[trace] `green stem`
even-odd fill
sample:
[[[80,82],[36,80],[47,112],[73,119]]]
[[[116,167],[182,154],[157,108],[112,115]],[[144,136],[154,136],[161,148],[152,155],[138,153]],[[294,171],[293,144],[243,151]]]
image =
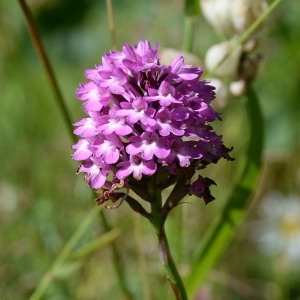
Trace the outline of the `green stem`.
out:
[[[172,288],[177,300],[188,300],[184,285],[173,258],[171,252],[167,237],[165,231],[164,224],[164,220],[162,212],[162,199],[160,191],[154,191],[154,200],[151,204],[151,213],[152,217],[151,221],[155,229],[158,240],[158,247],[159,251],[160,259],[167,271],[169,276],[169,280]]]
[[[237,40],[237,45],[243,44],[247,39],[261,24],[268,16],[277,6],[282,0],[274,0],[267,8],[266,10],[262,12],[262,13],[247,29]]]
[[[183,282],[178,271],[175,263],[172,257],[169,245],[166,234],[165,233],[164,227],[165,226],[161,227],[159,231],[157,231],[158,243],[159,250],[161,262],[165,267],[170,277],[172,288],[176,297],[177,300],[188,300],[187,296]]]
[[[184,51],[191,52],[193,47],[194,34],[195,30],[195,22],[196,20],[194,16],[187,16],[185,17],[184,26],[184,32],[183,49]]]
[[[27,27],[34,47],[47,75],[51,86],[54,93],[57,104],[60,109],[68,131],[70,136],[75,143],[77,138],[73,135],[73,127],[71,118],[64,100],[56,78],[52,67],[42,42],[35,23],[34,19],[30,10],[27,5],[25,0],[19,0],[20,5],[26,20]]]
[[[173,246],[173,256],[175,260],[179,263],[182,261],[183,239],[183,209],[184,209],[183,205],[179,205],[173,210],[172,214],[168,220],[167,228],[169,239],[169,240]]]
[[[197,18],[200,13],[200,7],[199,0],[185,0],[184,3],[184,12],[185,18],[184,29],[184,33],[183,50],[189,52],[193,51],[192,50],[194,37],[195,29],[195,24],[197,20]]]
[[[112,49],[116,49],[117,45],[116,38],[116,34],[114,18],[112,3],[112,0],[106,0],[106,6],[108,22],[108,26],[109,28],[111,40],[111,45]]]
[[[32,40],[33,45],[42,64],[48,77],[50,83],[55,95],[55,98],[60,109],[63,118],[65,122],[70,136],[74,142],[76,142],[76,138],[73,133],[73,128],[71,118],[60,89],[49,59],[44,47],[36,26],[33,16],[29,9],[25,0],[19,0],[19,2],[25,18],[30,36]],[[127,299],[132,299],[130,295],[126,280],[125,281],[124,269],[121,265],[120,257],[118,253],[117,249],[114,243],[111,243],[115,268],[118,275],[119,281],[121,287],[124,292]],[[40,287],[38,292],[40,297],[47,287],[52,280],[46,279],[39,285]],[[104,228],[108,233],[111,229],[107,222],[103,211],[100,211],[101,220]],[[88,215],[87,219],[83,220],[83,223],[90,218]],[[95,218],[97,214],[92,214],[92,217]],[[84,230],[80,231],[83,236]],[[38,298],[32,298],[35,299],[40,299]]]

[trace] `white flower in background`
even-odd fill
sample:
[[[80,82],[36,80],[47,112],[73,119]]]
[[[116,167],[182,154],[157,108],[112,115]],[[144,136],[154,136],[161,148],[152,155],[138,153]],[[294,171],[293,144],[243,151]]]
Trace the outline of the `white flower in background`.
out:
[[[204,16],[214,29],[222,33],[229,38],[228,40],[210,47],[207,51],[205,57],[205,64],[208,71],[215,77],[217,77],[228,85],[228,90],[231,95],[238,98],[245,94],[249,85],[256,76],[261,58],[259,54],[254,53],[257,43],[257,38],[250,38],[241,45],[236,46],[237,36],[243,33],[268,7],[267,1],[263,0],[200,0],[202,11]],[[221,101],[221,107],[224,108],[228,101]],[[262,25],[255,30],[258,31]]]
[[[232,38],[230,40],[214,45],[207,50],[205,57],[205,65],[207,70],[212,74],[222,80],[224,88],[229,91],[230,94],[235,97],[240,97],[245,94],[249,85],[256,77],[261,59],[261,55],[255,52],[258,43],[256,38],[249,38],[243,45],[237,46],[234,50],[236,39]],[[220,105],[220,108],[224,108],[228,102],[222,100],[219,104],[223,103],[225,105]],[[228,86],[228,89],[225,85],[225,81]],[[218,90],[217,92],[217,102],[218,100]]]
[[[241,79],[238,80],[234,81],[232,81],[229,85],[229,89],[232,95],[236,96],[234,97],[239,97],[245,94],[246,90],[246,84],[245,80]]]
[[[200,0],[200,2],[203,14],[206,19],[210,25],[216,29],[216,30],[224,33],[230,35],[234,34],[234,29],[232,25],[231,18],[231,12],[230,14],[232,4],[232,0]]]
[[[228,100],[228,90],[225,84],[221,79],[217,78],[210,78],[211,84],[216,87],[215,88],[216,97],[213,104],[214,108],[218,109],[222,109],[227,106]]]
[[[253,240],[258,243],[259,248],[266,254],[272,256],[277,256],[291,267],[300,267],[300,200],[299,196],[291,195],[286,196],[278,192],[274,191],[270,193],[262,200],[259,208],[260,220],[253,221],[250,225]]]
[[[231,20],[234,29],[236,33],[243,33],[268,7],[267,1],[261,0],[234,0],[232,1]],[[263,27],[261,26],[256,29],[259,30]]]
[[[242,46],[237,46],[232,53],[228,54],[233,47],[236,41],[237,40],[233,39],[211,46],[207,51],[205,57],[205,65],[208,71],[213,72],[214,76],[223,77],[227,76],[232,78],[236,75],[241,55],[242,51]]]
[[[200,0],[201,5],[203,14],[206,19],[216,30],[221,32],[228,36],[232,36],[244,32],[264,11],[268,6],[267,1],[263,0]]]

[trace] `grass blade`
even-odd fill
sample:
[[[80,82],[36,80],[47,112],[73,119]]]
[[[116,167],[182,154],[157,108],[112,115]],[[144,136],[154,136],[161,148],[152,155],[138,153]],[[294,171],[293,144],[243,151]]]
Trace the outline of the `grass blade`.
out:
[[[75,232],[65,245],[55,260],[52,266],[49,270],[43,277],[36,288],[34,292],[28,300],[37,300],[41,298],[48,287],[54,279],[67,258],[78,242],[79,240],[95,218],[101,209],[97,206],[94,206],[87,216],[83,221]]]
[[[200,247],[197,252],[193,263],[191,272],[186,281],[187,292],[189,297],[193,296],[205,278],[209,270],[213,267],[217,260],[226,248],[234,235],[238,227],[242,222],[245,215],[247,206],[255,189],[259,179],[262,162],[261,163],[263,144],[264,121],[256,94],[250,87],[247,96],[247,109],[251,134],[246,155],[246,161],[242,172],[235,188],[222,213],[217,217],[204,237]]]

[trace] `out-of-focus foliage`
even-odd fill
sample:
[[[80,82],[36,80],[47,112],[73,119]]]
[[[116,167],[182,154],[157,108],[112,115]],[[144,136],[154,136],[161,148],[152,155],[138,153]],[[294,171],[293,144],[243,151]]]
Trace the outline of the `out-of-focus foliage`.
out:
[[[17,1],[1,1],[0,6],[0,79],[1,97],[0,120],[0,224],[1,228],[0,245],[0,299],[27,299],[62,247],[94,204],[82,178],[75,175],[77,167],[70,158],[72,142],[68,135],[45,74],[32,47],[19,6]],[[300,87],[299,82],[300,48],[299,43],[300,21],[300,7],[297,1],[284,1],[266,23],[259,35],[260,51],[264,57],[258,77],[254,84],[261,101],[266,122],[265,161],[264,173],[256,195],[256,202],[249,210],[247,221],[210,275],[199,293],[208,294],[214,299],[288,299],[300,299],[300,268],[290,269],[279,254],[274,256],[260,250],[255,239],[250,238],[253,221],[263,219],[264,215],[258,213],[266,195],[273,190],[279,191],[288,198],[291,193],[299,202],[300,182],[300,160],[298,155],[300,148]],[[104,1],[56,1],[52,0],[36,1],[31,0],[30,4],[63,93],[74,120],[82,118],[81,103],[76,99],[74,91],[79,83],[84,81],[83,70],[92,66],[111,47]],[[216,200],[207,206],[192,198],[188,198],[183,206],[184,230],[184,248],[175,250],[180,269],[184,275],[196,247],[213,216],[219,212],[232,189],[232,182],[239,167],[239,159],[247,145],[247,130],[243,100],[231,99],[222,116],[224,121],[217,125],[227,139],[226,145],[234,145],[233,156],[237,159],[231,166],[225,162],[208,170],[218,182],[218,188],[212,189]],[[179,1],[127,1],[114,1],[117,38],[119,46],[125,43],[135,43],[141,39],[157,40],[164,47],[181,48],[183,39],[183,3]],[[153,299],[172,299],[167,280],[163,283],[155,246],[153,233],[146,222],[139,220],[124,203],[119,209],[105,211],[113,227],[121,228],[122,232],[117,241],[124,263],[129,281],[137,299],[146,299],[141,281],[145,274],[141,265],[141,252],[145,255],[150,286],[161,286],[150,290]],[[67,268],[50,286],[43,299],[123,299],[110,260],[111,254],[107,247],[89,256],[77,269]],[[205,52],[212,43],[222,41],[199,16],[193,52],[203,59]],[[104,231],[97,219],[86,233],[80,242],[80,246],[97,237]],[[171,243],[176,241],[176,234],[170,226]]]

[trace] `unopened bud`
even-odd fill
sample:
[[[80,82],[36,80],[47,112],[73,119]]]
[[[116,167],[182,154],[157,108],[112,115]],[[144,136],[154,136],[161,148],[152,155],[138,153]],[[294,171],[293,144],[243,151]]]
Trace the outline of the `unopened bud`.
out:
[[[228,35],[233,35],[234,33],[234,29],[232,25],[231,18],[231,12],[232,0],[200,0],[200,2],[203,14],[206,19],[210,25],[212,25],[216,30]]]
[[[240,97],[244,95],[246,91],[246,84],[245,80],[241,79],[241,80],[231,82],[229,88],[230,91],[232,95],[236,97]]]
[[[265,10],[268,6],[267,2],[263,0],[234,0],[232,1],[232,5],[231,16],[232,24],[236,33],[241,33],[245,31]],[[257,30],[261,29],[261,25]]]
[[[208,50],[205,57],[205,63],[207,70],[213,73],[213,75],[220,77],[231,76],[229,77],[234,77],[237,72],[238,64],[239,66],[239,61],[242,51],[242,47],[238,45],[232,53],[228,54],[234,46],[235,40],[231,40],[218,44],[214,45],[210,48]]]
[[[218,78],[211,78],[210,80],[212,85],[215,87],[215,91],[216,97],[212,104],[216,110],[225,108],[228,102],[228,91],[226,86],[224,82]]]
[[[209,23],[218,31],[230,36],[244,32],[264,11],[268,6],[267,1],[263,0],[201,0],[201,5],[204,16]],[[262,28],[260,26],[258,29]]]

